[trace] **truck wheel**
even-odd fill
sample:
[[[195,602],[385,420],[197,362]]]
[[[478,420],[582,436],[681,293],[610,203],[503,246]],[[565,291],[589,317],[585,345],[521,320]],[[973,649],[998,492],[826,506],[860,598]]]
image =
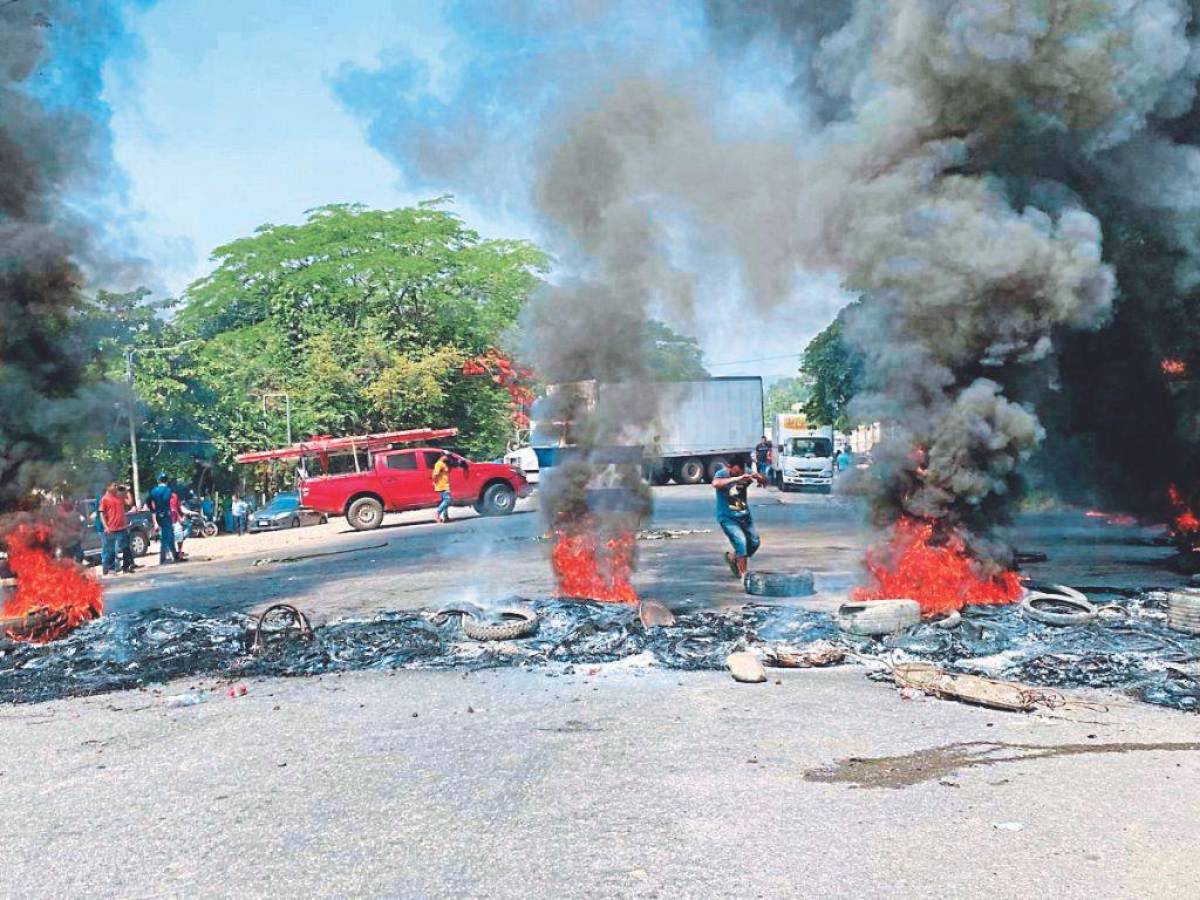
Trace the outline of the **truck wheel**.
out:
[[[715,478],[718,471],[723,468],[727,468],[729,464],[727,460],[723,457],[715,457],[708,462],[706,480],[710,482]]]
[[[372,530],[379,527],[382,522],[384,512],[382,504],[377,500],[371,497],[360,497],[351,504],[347,512],[347,518],[350,524],[357,530]]]
[[[133,531],[130,536],[130,547],[132,554],[136,557],[142,557],[146,555],[149,550],[150,544],[149,540],[146,534],[140,531]]]
[[[692,457],[677,463],[674,474],[675,480],[681,484],[699,484],[703,482],[705,475],[705,468],[701,459]]]
[[[515,491],[508,484],[494,484],[487,488],[480,502],[480,511],[482,515],[489,516],[506,515],[512,513],[515,507],[516,497]]]
[[[665,485],[671,480],[672,474],[668,465],[662,461],[657,461],[651,464],[649,471],[649,480],[653,485],[660,486]]]

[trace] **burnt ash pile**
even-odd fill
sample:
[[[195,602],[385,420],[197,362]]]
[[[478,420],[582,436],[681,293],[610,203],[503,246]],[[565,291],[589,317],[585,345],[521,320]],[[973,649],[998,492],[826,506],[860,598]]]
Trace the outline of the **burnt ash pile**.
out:
[[[781,607],[751,606],[726,613],[707,611],[679,615],[675,627],[644,629],[633,607],[572,600],[545,600],[531,604],[541,619],[536,635],[512,642],[477,642],[466,639],[453,619],[437,626],[421,611],[383,613],[369,619],[339,621],[314,629],[313,640],[301,640],[294,631],[277,627],[266,633],[266,649],[256,654],[250,650],[255,619],[245,616],[212,618],[176,609],[108,615],[51,644],[16,644],[0,650],[0,700],[21,703],[139,688],[179,678],[194,677],[311,676],[350,671],[404,668],[475,670],[508,667],[552,668],[557,673],[573,666],[611,663],[647,654],[646,662],[670,669],[713,670],[722,668],[729,653],[745,645],[778,641],[803,644],[838,633],[829,616]]]
[[[818,641],[833,641],[864,657],[888,661],[904,656],[932,661],[954,671],[984,674],[1051,688],[1095,687],[1120,690],[1146,702],[1187,711],[1200,711],[1200,639],[1167,630],[1161,596],[1150,593],[1120,602],[1127,615],[1075,627],[1053,627],[1029,620],[1016,607],[968,607],[959,628],[947,630],[926,623],[881,640],[847,635],[826,614],[783,606],[750,605],[725,611],[700,611],[678,615],[675,626],[645,628],[629,606],[564,600],[544,600],[530,604],[540,617],[539,631],[530,638],[505,642],[477,642],[466,639],[453,619],[436,626],[424,611],[384,613],[368,619],[338,621],[315,629],[313,640],[301,640],[293,630],[276,628],[268,633],[264,652],[250,650],[254,621],[251,617],[213,618],[178,610],[108,615],[49,645],[20,644],[0,650],[0,700],[23,703],[141,688],[187,677],[313,676],[359,670],[528,668],[552,674],[572,674],[576,667],[626,661],[673,670],[721,670],[734,650],[773,647],[800,648]]]

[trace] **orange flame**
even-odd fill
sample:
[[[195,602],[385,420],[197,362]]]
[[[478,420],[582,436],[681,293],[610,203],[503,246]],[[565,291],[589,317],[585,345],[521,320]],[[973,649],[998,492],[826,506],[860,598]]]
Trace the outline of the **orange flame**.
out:
[[[1168,496],[1176,514],[1172,523],[1173,531],[1178,535],[1191,538],[1200,537],[1200,521],[1175,485],[1171,484],[1168,488]]]
[[[865,563],[873,582],[870,586],[854,589],[852,599],[860,601],[901,598],[910,598],[918,602],[925,616],[959,610],[965,605],[1014,603],[1020,598],[1023,591],[1016,573],[1009,570],[990,577],[980,574],[979,563],[970,556],[961,537],[952,533],[934,543],[934,524],[906,517],[896,523],[892,536],[885,548],[867,551]]]
[[[103,610],[102,587],[96,580],[88,576],[79,565],[69,560],[54,558],[49,551],[50,530],[46,526],[22,524],[13,529],[7,536],[9,566],[17,580],[16,590],[0,610],[3,617],[44,617],[45,621],[27,630],[15,630],[8,633],[14,639],[42,643],[59,638],[83,624],[101,615]]]
[[[638,596],[630,581],[632,572],[636,537],[633,532],[624,532],[611,539],[601,540],[593,530],[568,530],[555,530],[555,544],[550,555],[560,596],[578,599],[589,599],[604,602],[637,604]]]
[[[1160,366],[1162,373],[1169,376],[1182,376],[1187,374],[1187,363],[1183,360],[1175,358],[1165,358],[1161,360]]]

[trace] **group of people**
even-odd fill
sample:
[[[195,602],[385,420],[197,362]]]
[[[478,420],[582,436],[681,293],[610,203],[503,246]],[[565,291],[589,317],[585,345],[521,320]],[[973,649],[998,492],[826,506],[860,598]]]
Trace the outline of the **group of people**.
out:
[[[101,575],[130,572],[138,568],[134,560],[131,546],[128,513],[136,507],[133,493],[127,486],[114,482],[109,484],[98,504],[95,526],[101,537]],[[192,518],[196,512],[172,485],[167,473],[159,473],[156,484],[147,497],[146,507],[154,516],[159,533],[160,547],[160,564],[186,561],[188,557],[183,550],[184,541],[191,535]]]

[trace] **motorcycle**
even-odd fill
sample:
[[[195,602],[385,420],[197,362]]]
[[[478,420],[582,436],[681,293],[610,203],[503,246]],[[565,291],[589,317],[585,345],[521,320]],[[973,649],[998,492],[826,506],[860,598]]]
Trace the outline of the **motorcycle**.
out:
[[[186,529],[190,524],[190,535],[208,538],[218,535],[218,527],[216,522],[206,517],[199,511],[191,511],[183,514],[183,521]]]

